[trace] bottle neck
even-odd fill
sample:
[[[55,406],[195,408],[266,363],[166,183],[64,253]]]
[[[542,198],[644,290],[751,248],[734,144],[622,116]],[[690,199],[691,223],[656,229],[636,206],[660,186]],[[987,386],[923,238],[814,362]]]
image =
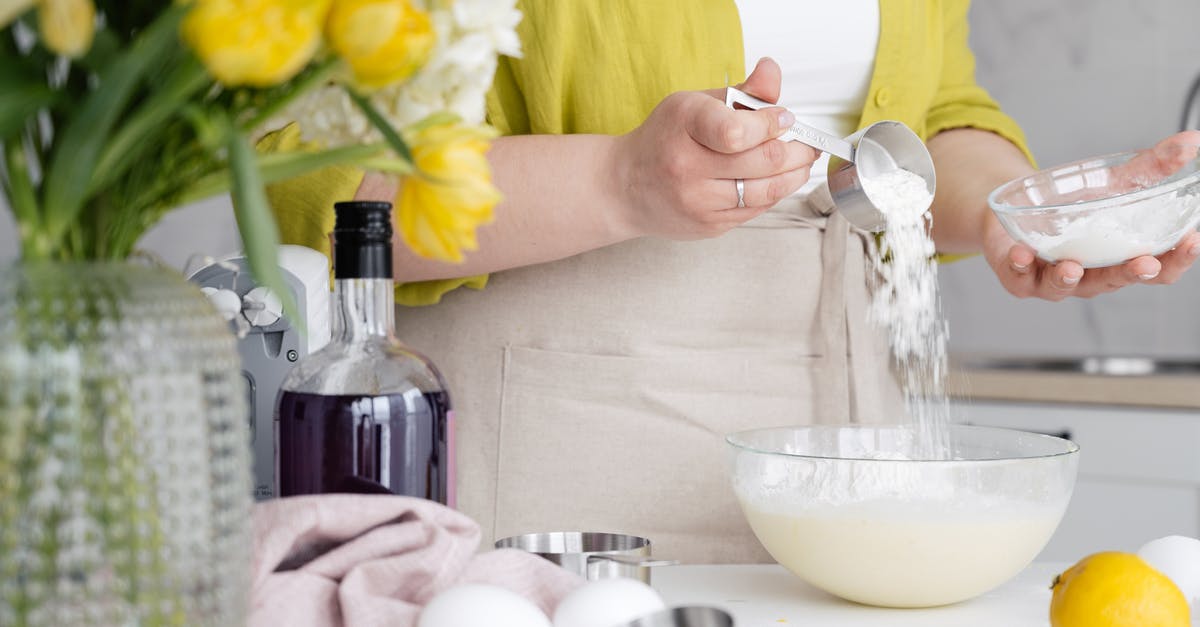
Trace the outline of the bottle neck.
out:
[[[374,338],[389,338],[393,336],[394,324],[394,284],[390,278],[339,278],[334,281],[333,317],[331,341],[346,343],[359,342]]]

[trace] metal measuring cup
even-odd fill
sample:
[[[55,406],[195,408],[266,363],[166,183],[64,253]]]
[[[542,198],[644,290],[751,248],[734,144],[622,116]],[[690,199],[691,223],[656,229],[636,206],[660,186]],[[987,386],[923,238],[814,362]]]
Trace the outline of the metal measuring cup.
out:
[[[779,139],[786,141],[799,141],[830,155],[827,171],[827,184],[836,208],[852,225],[870,232],[880,232],[887,226],[887,215],[879,209],[861,182],[862,177],[870,178],[901,169],[917,174],[924,180],[931,197],[936,187],[936,178],[931,157],[925,144],[914,132],[901,122],[887,120],[874,123],[843,139],[828,132],[797,121]],[[726,89],[725,104],[733,109],[736,105],[755,110],[767,107],[777,106],[730,87]]]
[[[714,607],[694,606],[685,606],[662,610],[642,617],[616,627],[733,627],[734,623],[733,617],[723,610]]]
[[[545,532],[527,534],[500,539],[495,542],[495,548],[515,548],[538,555],[589,580],[616,578],[631,578],[649,584],[651,567],[674,565],[679,561],[651,558],[651,544],[648,538],[622,534],[590,532]]]

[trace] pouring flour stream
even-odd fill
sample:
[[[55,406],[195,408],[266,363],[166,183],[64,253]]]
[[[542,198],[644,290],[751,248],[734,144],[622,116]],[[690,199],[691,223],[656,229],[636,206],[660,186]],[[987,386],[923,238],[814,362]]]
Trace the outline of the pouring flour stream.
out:
[[[854,226],[878,234],[869,252],[877,279],[872,286],[872,321],[886,332],[907,402],[907,409],[914,431],[914,458],[945,459],[949,450],[949,407],[943,383],[947,374],[947,326],[943,318],[937,284],[935,250],[929,228],[933,217],[929,211],[936,183],[931,156],[920,138],[900,122],[881,120],[844,139],[797,121],[780,139],[801,142],[831,154],[828,169],[828,185],[837,210]],[[725,102],[732,108],[759,109],[773,105],[733,88],[727,88]]]

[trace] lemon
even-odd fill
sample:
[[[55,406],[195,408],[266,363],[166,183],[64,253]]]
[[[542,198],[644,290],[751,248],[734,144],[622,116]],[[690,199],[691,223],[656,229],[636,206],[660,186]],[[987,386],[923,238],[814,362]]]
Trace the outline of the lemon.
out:
[[[1053,592],[1050,609],[1051,626],[1056,627],[1191,627],[1189,604],[1180,589],[1167,577],[1134,554],[1121,552],[1101,552],[1086,557],[1058,576],[1052,584]]]

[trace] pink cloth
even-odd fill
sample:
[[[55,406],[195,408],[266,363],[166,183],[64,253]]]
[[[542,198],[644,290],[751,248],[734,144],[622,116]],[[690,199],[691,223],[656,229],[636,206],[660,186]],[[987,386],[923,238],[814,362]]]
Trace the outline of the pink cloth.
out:
[[[438,593],[458,583],[486,583],[504,587],[531,600],[549,615],[561,598],[584,580],[537,556],[509,548],[477,553],[480,536],[478,525],[467,516],[431,501],[397,496],[324,495],[277,499],[255,505],[254,520],[255,552],[249,626],[278,626],[415,627],[422,607]]]

